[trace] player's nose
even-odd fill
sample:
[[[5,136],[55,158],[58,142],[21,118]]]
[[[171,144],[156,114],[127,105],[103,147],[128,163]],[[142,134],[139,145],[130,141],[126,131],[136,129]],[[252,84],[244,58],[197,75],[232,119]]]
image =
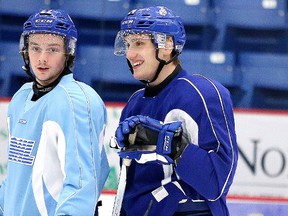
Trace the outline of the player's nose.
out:
[[[126,58],[128,59],[132,59],[136,57],[137,55],[137,53],[132,49],[128,49],[126,52]]]

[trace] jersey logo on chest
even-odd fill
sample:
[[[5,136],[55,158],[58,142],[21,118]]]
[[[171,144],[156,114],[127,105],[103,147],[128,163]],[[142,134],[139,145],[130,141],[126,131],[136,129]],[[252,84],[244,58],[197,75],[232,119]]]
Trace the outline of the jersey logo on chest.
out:
[[[24,138],[11,137],[10,141],[8,159],[9,161],[18,163],[31,166],[33,165],[35,157],[33,156],[31,156],[32,151],[34,147],[35,141],[31,140],[23,139]]]

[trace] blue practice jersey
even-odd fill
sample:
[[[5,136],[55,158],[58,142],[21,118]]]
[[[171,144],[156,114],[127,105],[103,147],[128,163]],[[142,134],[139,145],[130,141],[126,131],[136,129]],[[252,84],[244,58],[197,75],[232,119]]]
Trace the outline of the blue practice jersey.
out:
[[[179,66],[176,70],[180,71],[171,81],[164,86],[156,86],[153,91],[154,95],[148,96],[149,89],[141,89],[134,93],[123,110],[120,121],[130,116],[141,115],[147,116],[164,122],[177,121],[181,121],[183,129],[183,140],[189,144],[182,156],[176,168],[172,165],[165,165],[154,163],[149,163],[143,164],[132,161],[130,168],[129,166],[126,188],[122,209],[122,215],[136,215],[167,216],[172,215],[177,209],[180,203],[185,202],[187,199],[197,203],[206,202],[210,208],[213,216],[227,216],[229,213],[226,204],[226,196],[233,179],[237,163],[237,147],[234,123],[233,107],[229,91],[219,83],[209,79],[200,75],[190,75]]]
[[[0,195],[0,215],[30,216],[75,215],[93,216],[97,202],[109,171],[109,167],[103,144],[103,139],[106,121],[106,111],[103,101],[93,89],[85,84],[74,80],[72,74],[63,77],[57,86],[51,91],[35,101],[31,101],[33,94],[32,83],[25,84],[12,98],[8,111],[8,120],[10,136],[8,159],[7,177],[1,186]]]

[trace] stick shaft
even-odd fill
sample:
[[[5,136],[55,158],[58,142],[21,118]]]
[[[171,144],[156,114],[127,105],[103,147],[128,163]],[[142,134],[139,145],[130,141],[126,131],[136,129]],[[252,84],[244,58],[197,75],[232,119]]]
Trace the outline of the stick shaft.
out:
[[[129,159],[123,159],[119,178],[118,182],[118,186],[116,195],[113,208],[112,215],[113,216],[119,216],[120,214],[121,209],[124,195],[125,190],[126,186],[127,176],[128,169],[131,163],[131,160]]]

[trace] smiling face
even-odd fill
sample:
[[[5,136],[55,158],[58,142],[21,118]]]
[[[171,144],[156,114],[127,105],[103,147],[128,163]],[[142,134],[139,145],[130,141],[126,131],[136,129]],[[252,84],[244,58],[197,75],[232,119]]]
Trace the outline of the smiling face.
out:
[[[49,34],[33,34],[29,36],[28,43],[28,53],[31,67],[35,75],[37,82],[43,86],[47,86],[57,79],[64,69],[66,61],[64,41],[63,37],[57,35]]]
[[[138,80],[146,80],[148,81],[153,79],[156,73],[157,69],[159,65],[159,61],[156,58],[156,49],[149,35],[143,35],[131,34],[125,38],[127,48],[126,49],[126,57],[129,61],[132,67],[133,71],[134,78]],[[173,50],[173,42],[171,38],[168,38],[166,42],[165,48],[159,48],[158,57],[160,59],[167,61],[171,59],[171,54]],[[167,77],[174,70],[175,66],[174,64],[169,64],[164,66],[156,81],[155,81],[149,85],[155,85],[159,83]]]
[[[151,80],[153,77],[157,68],[159,63],[155,57],[156,51],[154,45],[151,40],[149,36],[145,37],[137,35],[130,35],[125,38],[127,45],[126,57],[130,62],[132,66],[134,74],[133,74],[135,79],[140,80]]]

